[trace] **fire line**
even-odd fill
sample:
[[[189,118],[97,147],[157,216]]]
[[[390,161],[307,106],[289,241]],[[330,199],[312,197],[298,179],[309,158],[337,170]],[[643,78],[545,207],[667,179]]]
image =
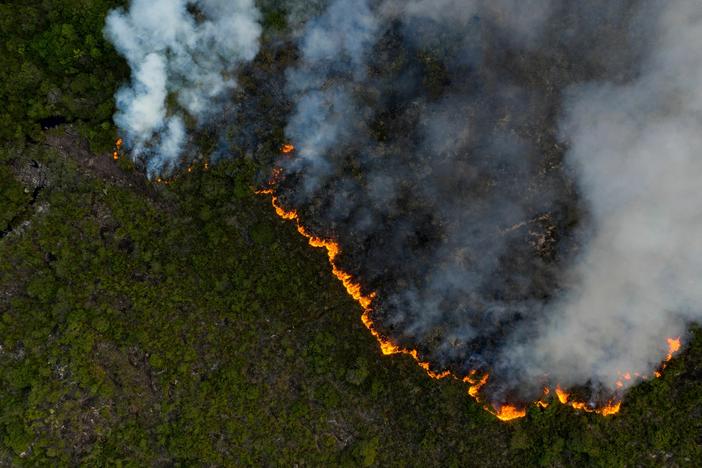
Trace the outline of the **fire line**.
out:
[[[273,208],[280,218],[295,222],[298,233],[307,239],[309,245],[316,248],[325,248],[334,276],[342,283],[347,292],[362,308],[361,320],[364,325],[376,339],[383,355],[401,354],[410,356],[426,373],[432,379],[452,378],[469,384],[468,394],[480,403],[480,391],[488,383],[489,373],[485,373],[479,376],[477,370],[470,371],[468,376],[460,377],[448,370],[440,372],[431,369],[430,362],[422,361],[417,350],[403,348],[384,337],[377,331],[371,316],[373,302],[376,296],[376,292],[364,293],[362,285],[337,265],[337,259],[341,251],[340,245],[334,240],[321,238],[314,235],[305,228],[296,209],[288,210],[281,205],[275,189],[283,176],[281,168],[275,168],[267,188],[255,192],[270,195]],[[595,407],[588,403],[575,400],[557,384],[553,392],[557,397],[550,396],[550,400],[555,400],[576,410],[608,416],[618,413],[621,407],[621,400],[619,396],[612,397],[604,406]],[[502,421],[508,421],[525,417],[527,413],[527,408],[509,404],[498,405],[494,403],[483,408]],[[654,372],[654,377],[660,377],[662,371],[681,347],[680,337],[667,339],[668,352],[659,370]],[[548,400],[552,390],[545,386],[542,398],[533,403],[543,410],[549,406]],[[280,152],[289,157],[296,150],[292,144],[283,144]],[[631,374],[627,372],[623,375],[626,380],[631,380]],[[639,380],[644,378],[638,375]]]
[[[309,245],[316,248],[325,248],[334,276],[342,283],[347,292],[362,308],[361,320],[364,325],[376,339],[383,355],[401,354],[410,356],[426,373],[432,379],[450,378],[464,382],[469,385],[467,393],[478,402],[481,402],[480,391],[488,383],[489,373],[480,374],[475,370],[470,371],[467,376],[461,377],[448,370],[438,372],[432,369],[430,362],[422,361],[417,350],[404,348],[383,337],[376,329],[371,316],[373,302],[376,296],[375,292],[364,294],[362,285],[337,265],[337,258],[341,252],[340,246],[336,241],[315,236],[304,227],[297,211],[285,209],[280,203],[275,189],[283,177],[283,168],[275,167],[266,189],[256,190],[256,194],[266,194],[271,196],[271,202],[277,215],[282,219],[294,221],[298,232],[307,239]],[[550,405],[549,401],[555,400],[576,410],[609,416],[620,412],[621,400],[616,397],[608,401],[604,406],[594,407],[587,403],[573,400],[568,393],[557,384],[553,392],[557,397],[550,396],[552,388],[545,387],[542,398],[534,402],[534,406],[545,409]],[[493,403],[483,408],[502,421],[508,421],[524,417],[527,413],[526,406]],[[681,338],[667,338],[668,352],[659,369],[653,372],[653,376],[658,378],[677,352],[681,350]],[[112,156],[115,161],[119,159],[123,145],[123,138],[117,138]],[[296,149],[292,144],[285,144],[279,149],[284,156],[291,157]],[[157,178],[153,183],[169,185],[177,176],[167,179]],[[630,372],[620,373],[624,380],[632,380]],[[205,159],[202,170],[209,170],[209,162]],[[624,385],[620,378],[615,385],[621,389]],[[639,380],[647,378],[635,372],[634,376]],[[187,167],[187,173],[191,173],[195,166],[191,165]]]

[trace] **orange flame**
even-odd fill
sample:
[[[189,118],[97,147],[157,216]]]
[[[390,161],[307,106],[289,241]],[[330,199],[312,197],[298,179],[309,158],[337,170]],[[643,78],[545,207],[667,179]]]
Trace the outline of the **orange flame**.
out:
[[[680,350],[681,346],[681,342],[680,337],[676,337],[678,338],[668,338],[667,341],[669,350],[665,360],[666,362],[670,361],[673,357],[674,354]]]
[[[281,152],[284,154],[288,154],[292,153],[295,149],[295,147],[291,144],[283,144],[281,148]]]
[[[308,244],[313,247],[326,249],[329,262],[332,267],[332,273],[343,285],[349,295],[360,304],[363,309],[363,313],[361,317],[363,323],[379,343],[381,351],[384,355],[403,354],[411,356],[426,373],[433,379],[442,379],[453,375],[450,371],[437,372],[432,370],[430,364],[421,360],[417,350],[405,349],[386,339],[375,328],[370,315],[372,310],[371,305],[376,296],[375,292],[364,294],[360,283],[354,281],[353,276],[337,266],[337,258],[341,251],[339,244],[335,241],[318,237],[312,234],[301,224],[299,216],[296,210],[287,210],[281,205],[277,196],[273,195],[274,189],[265,189],[256,192],[262,194],[272,194],[271,201],[277,215],[283,219],[295,221],[297,230],[300,234],[308,240]]]
[[[654,371],[655,378],[659,378],[662,376],[662,372],[667,366],[669,361],[671,361],[675,353],[679,351],[681,347],[681,340],[679,336],[675,338],[667,338],[668,352],[663,362],[658,370]]]
[[[118,160],[119,158],[119,153],[121,148],[123,144],[123,142],[122,138],[117,138],[115,142],[115,149],[112,154],[114,160]]]
[[[465,383],[466,382],[474,384],[468,388],[468,393],[472,398],[478,399],[479,393],[482,388],[487,382],[489,378],[489,374],[486,373],[481,379],[477,382],[470,377],[466,377],[463,379]]]
[[[570,394],[564,390],[560,386],[556,386],[555,392],[558,400],[561,404],[567,405],[577,410],[592,413],[597,413],[606,416],[615,414],[620,411],[621,401],[614,399],[610,400],[603,406],[595,408],[584,402],[575,401],[570,399]]]
[[[492,411],[488,408],[486,408],[489,412],[496,416],[499,419],[503,421],[509,421],[520,418],[526,416],[526,409],[521,409],[511,405],[504,405]]]

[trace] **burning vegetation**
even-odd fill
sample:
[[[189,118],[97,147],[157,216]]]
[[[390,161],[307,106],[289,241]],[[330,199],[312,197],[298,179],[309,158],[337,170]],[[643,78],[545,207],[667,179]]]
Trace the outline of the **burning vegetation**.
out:
[[[382,354],[386,356],[400,354],[409,356],[433,379],[451,378],[465,382],[469,385],[467,393],[479,403],[482,399],[481,390],[488,382],[490,375],[486,372],[481,374],[476,370],[470,370],[466,376],[459,376],[449,370],[434,371],[430,362],[422,360],[417,350],[404,348],[385,337],[379,332],[372,317],[372,306],[377,295],[375,291],[367,292],[360,282],[338,265],[337,259],[341,252],[341,247],[337,241],[316,236],[305,227],[297,211],[283,207],[276,193],[276,187],[284,177],[282,168],[275,167],[266,187],[256,191],[262,195],[270,195],[272,205],[277,216],[285,220],[294,221],[298,233],[306,239],[311,247],[325,249],[333,274],[343,285],[346,291],[362,308],[361,321],[378,342]],[[615,395],[603,404],[599,404],[577,400],[569,393],[556,384],[552,392],[550,387],[544,387],[542,398],[532,403],[541,408],[547,408],[553,399],[576,410],[610,416],[619,412],[621,405],[621,395]],[[509,421],[525,417],[528,411],[524,402],[515,404],[505,403],[499,404],[495,403],[484,405],[486,410],[502,421]],[[656,378],[661,376],[661,372],[681,347],[680,337],[667,339],[668,350],[660,369],[653,373]],[[289,157],[296,149],[292,144],[284,144],[281,148],[281,153]],[[622,380],[631,381],[633,375],[629,372],[621,373]],[[636,372],[633,376],[639,380],[646,379]],[[616,388],[623,388],[623,382],[617,381]]]
[[[119,160],[120,156],[120,154],[123,144],[123,139],[121,138],[117,138],[115,142],[114,149],[112,155],[112,156],[115,161]]]
[[[332,0],[319,15],[301,22],[296,53],[286,56],[266,105],[245,94],[266,83],[256,82],[237,96],[237,130],[219,146],[237,145],[271,177],[263,193],[270,195],[277,215],[293,222],[312,247],[325,249],[334,275],[362,308],[362,320],[386,355],[407,354],[433,379],[453,378],[468,384],[467,392],[503,421],[524,416],[532,403],[545,409],[553,400],[581,411],[615,415],[627,388],[649,377],[656,362],[664,362],[653,374],[657,377],[680,347],[680,339],[700,298],[681,273],[699,271],[698,257],[678,250],[697,229],[698,205],[682,203],[697,184],[685,177],[697,153],[667,140],[668,128],[684,128],[697,109],[694,104],[673,108],[663,104],[670,95],[696,95],[687,80],[671,83],[666,73],[651,73],[661,63],[681,72],[675,76],[696,76],[688,62],[677,62],[674,16],[648,1],[597,1],[586,5],[570,0],[544,2],[527,16],[521,1],[502,0],[494,8],[470,0],[459,8],[451,1],[439,13],[431,2]],[[144,141],[127,136],[150,175],[175,166],[184,148],[191,147],[182,125],[164,110]],[[271,112],[281,128],[269,128],[273,140],[288,139],[275,156],[261,139],[259,104]],[[668,165],[650,154],[665,154],[672,145],[680,158]],[[166,144],[171,153],[166,159],[150,150]],[[674,11],[694,10],[687,1],[678,0]],[[672,242],[659,228],[676,225]],[[656,43],[640,40],[666,31]],[[161,175],[154,182],[170,184],[174,178]],[[653,88],[658,108],[647,105]],[[129,105],[117,117],[127,119]],[[668,351],[659,349],[668,336]],[[680,189],[670,181],[685,180]]]

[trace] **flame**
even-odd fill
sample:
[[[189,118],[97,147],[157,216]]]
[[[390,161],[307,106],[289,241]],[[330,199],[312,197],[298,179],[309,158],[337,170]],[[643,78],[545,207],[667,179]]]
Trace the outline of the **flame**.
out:
[[[463,379],[465,383],[466,382],[473,384],[469,387],[468,392],[469,395],[477,400],[479,395],[479,393],[482,388],[487,382],[489,378],[489,374],[485,373],[482,378],[478,381],[473,380],[470,376]]]
[[[123,142],[122,138],[117,138],[115,142],[115,149],[112,154],[114,160],[118,160],[120,151],[123,144]]]
[[[468,376],[460,378],[448,370],[437,372],[431,369],[431,363],[421,360],[418,350],[401,347],[383,336],[377,331],[372,318],[372,305],[376,296],[375,292],[364,293],[362,286],[351,274],[341,269],[337,264],[337,259],[341,251],[340,245],[334,240],[321,238],[312,234],[302,224],[299,214],[295,209],[287,210],[281,204],[274,188],[282,179],[282,169],[277,167],[273,169],[268,188],[257,190],[256,193],[271,195],[271,203],[277,215],[282,219],[294,221],[299,234],[306,238],[310,246],[325,249],[333,274],[343,285],[347,292],[364,309],[360,319],[364,325],[376,339],[383,355],[401,354],[411,356],[431,379],[443,379],[449,377],[469,384],[468,394],[480,402],[480,391],[488,382],[489,374],[485,372],[480,379],[476,379],[477,370],[471,370]],[[614,397],[602,406],[596,407],[588,403],[572,400],[570,394],[557,385],[555,389],[556,399],[562,404],[570,406],[576,410],[609,416],[620,412],[621,401],[618,397]],[[484,406],[484,408],[503,422],[526,417],[527,410],[511,404]],[[666,364],[681,347],[680,337],[667,339],[668,352],[660,370],[665,368]],[[547,408],[550,404],[545,400],[550,393],[550,387],[544,387],[544,399],[534,402],[540,408]],[[283,144],[280,151],[286,155],[292,153],[296,148],[290,144]],[[627,372],[623,374],[624,380],[631,380],[631,373]],[[619,379],[615,385],[622,389],[624,383]],[[662,374],[658,371],[653,371],[657,378]],[[636,378],[641,378],[639,373],[635,373]],[[208,166],[206,161],[204,168]]]
[[[681,347],[681,340],[679,336],[675,338],[667,338],[668,350],[667,354],[663,362],[658,370],[654,371],[655,378],[660,378],[662,375],[662,371],[666,368],[668,364],[672,359],[675,353],[679,351]]]
[[[675,338],[667,338],[668,349],[669,347],[668,353],[666,357],[665,362],[672,360],[674,354],[680,350],[681,346],[681,342],[680,337]]]
[[[615,402],[611,402],[606,405],[598,410],[597,412],[602,415],[604,416],[608,416],[613,415],[619,412],[621,405],[621,401],[617,401]]]
[[[312,234],[301,224],[299,215],[296,210],[287,210],[280,204],[279,199],[274,193],[274,189],[264,189],[257,192],[261,194],[272,194],[271,201],[277,215],[283,219],[295,221],[297,232],[307,239],[309,245],[316,248],[324,248],[327,253],[328,260],[332,268],[332,273],[342,284],[349,295],[360,304],[363,309],[363,313],[361,317],[363,323],[379,343],[381,351],[384,355],[403,354],[411,356],[426,373],[433,379],[442,379],[453,375],[450,371],[437,372],[432,370],[430,363],[422,361],[417,350],[403,348],[385,338],[375,329],[371,315],[371,306],[376,295],[375,291],[364,295],[361,284],[354,280],[352,275],[338,267],[337,258],[341,251],[339,244],[333,240],[321,238]]]
[[[592,413],[597,413],[605,416],[609,416],[618,413],[621,405],[621,401],[615,398],[611,399],[604,405],[600,407],[595,407],[587,403],[573,400],[571,400],[570,394],[557,385],[555,391],[558,400],[561,404],[569,406],[577,410]]]
[[[509,421],[520,418],[526,416],[526,409],[521,409],[511,405],[503,405],[498,408],[494,409],[494,411],[487,408],[486,409],[495,416],[502,421]]]

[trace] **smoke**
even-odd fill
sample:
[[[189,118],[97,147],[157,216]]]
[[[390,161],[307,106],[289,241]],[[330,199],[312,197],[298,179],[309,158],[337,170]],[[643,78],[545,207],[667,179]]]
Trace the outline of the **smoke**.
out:
[[[299,148],[297,166],[306,165],[308,173],[315,176],[306,178],[308,194],[318,189],[332,169],[333,162],[328,159],[334,146],[343,144],[352,138],[362,138],[355,124],[361,117],[361,111],[353,105],[353,85],[364,80],[367,55],[375,42],[378,26],[366,0],[340,0],[331,4],[324,14],[308,23],[301,40],[300,49],[302,65],[289,71],[287,79],[287,91],[296,105],[285,132],[295,140]]]
[[[132,82],[118,91],[116,95],[117,112],[114,118],[134,156],[145,160],[148,175],[167,174],[179,163],[187,144],[186,127],[203,126],[221,109],[222,102],[237,85],[235,74],[237,66],[254,58],[258,51],[260,34],[259,13],[252,0],[132,0],[128,10],[119,8],[110,12],[106,21],[105,34],[127,61],[132,70]]]
[[[592,399],[601,401],[618,391],[624,373],[650,375],[666,354],[666,337],[684,335],[686,325],[702,315],[702,291],[694,281],[702,269],[701,214],[694,184],[702,175],[695,148],[699,148],[702,58],[697,47],[702,29],[702,7],[695,1],[598,0],[584,4],[574,0],[492,1],[468,0],[355,2],[336,0],[318,17],[309,21],[299,38],[300,62],[288,73],[288,92],[295,109],[285,132],[299,150],[294,161],[280,161],[289,175],[279,188],[282,201],[297,210],[318,235],[338,238],[345,253],[340,262],[371,291],[377,292],[373,315],[375,327],[390,340],[418,352],[437,370],[449,369],[463,375],[474,368],[492,374],[485,393],[494,402],[535,399],[545,384],[589,388]]]
[[[246,88],[240,133],[259,126],[253,119],[282,119],[257,93],[278,99],[283,90],[292,109],[284,132],[297,151],[277,161],[285,176],[276,188],[279,202],[299,215],[309,233],[337,240],[343,252],[334,261],[363,285],[365,295],[375,292],[371,316],[376,331],[402,348],[413,350],[436,371],[448,370],[463,376],[474,370],[491,374],[482,395],[495,405],[538,399],[545,385],[575,389],[596,405],[617,396],[637,379],[622,379],[623,374],[650,376],[667,354],[666,338],[685,335],[686,325],[702,317],[702,289],[695,283],[702,270],[702,209],[695,183],[702,177],[700,157],[702,101],[702,6],[695,0],[339,0],[283,1],[298,55],[283,77],[253,69],[254,78],[270,84]],[[261,28],[253,1],[134,0],[129,10],[116,10],[108,16],[106,33],[133,68],[132,84],[118,91],[116,120],[137,156],[146,160],[149,174],[166,172],[177,164],[190,144],[188,131],[208,124],[236,86],[236,68],[256,56]],[[255,151],[257,138],[240,138]]]
[[[650,56],[643,65],[639,77],[628,84],[592,83],[569,89],[560,134],[571,145],[566,159],[577,178],[579,187],[593,216],[593,233],[573,269],[568,292],[551,306],[549,319],[538,337],[522,346],[528,363],[534,371],[556,373],[567,383],[581,383],[589,379],[611,385],[621,371],[648,373],[661,359],[661,344],[665,337],[683,335],[688,322],[702,319],[702,291],[697,280],[702,272],[702,211],[698,189],[702,166],[699,150],[702,139],[702,57],[697,46],[702,39],[702,5],[693,0],[668,1],[660,15]]]

